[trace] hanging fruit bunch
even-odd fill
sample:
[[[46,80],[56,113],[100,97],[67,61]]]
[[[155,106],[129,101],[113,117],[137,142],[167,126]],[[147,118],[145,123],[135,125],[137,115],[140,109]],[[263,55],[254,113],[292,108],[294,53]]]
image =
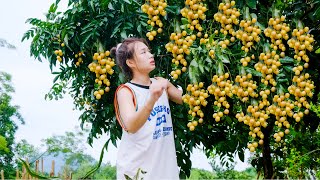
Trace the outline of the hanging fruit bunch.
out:
[[[96,75],[95,83],[97,84],[96,89],[94,92],[94,96],[99,100],[103,96],[106,91],[106,93],[110,91],[110,80],[108,79],[108,75],[112,75],[114,72],[113,67],[115,66],[115,62],[114,59],[110,58],[110,54],[109,50],[104,52],[98,52],[94,53],[93,58],[93,62],[88,65],[88,67],[90,71],[95,73]]]

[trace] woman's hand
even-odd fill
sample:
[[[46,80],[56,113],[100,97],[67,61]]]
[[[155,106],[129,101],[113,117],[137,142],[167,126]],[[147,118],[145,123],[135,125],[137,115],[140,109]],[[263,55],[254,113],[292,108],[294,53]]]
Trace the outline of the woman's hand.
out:
[[[161,83],[165,88],[168,94],[170,100],[178,104],[182,104],[183,103],[182,100],[182,90],[180,90],[177,88],[170,82],[166,79],[161,77],[155,77],[155,79]]]
[[[150,86],[149,89],[150,93],[150,97],[152,101],[156,102],[159,99],[163,92],[163,90],[166,90],[168,86],[168,80],[167,80],[163,78],[157,78],[156,77],[157,81],[153,81]]]

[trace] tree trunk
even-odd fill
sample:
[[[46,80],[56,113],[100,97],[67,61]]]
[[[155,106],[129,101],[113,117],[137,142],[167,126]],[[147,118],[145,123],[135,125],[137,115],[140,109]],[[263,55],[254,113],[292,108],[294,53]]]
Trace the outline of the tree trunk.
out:
[[[272,179],[273,175],[273,167],[271,157],[270,140],[270,133],[273,128],[273,125],[269,125],[267,128],[262,130],[262,131],[264,135],[263,155],[263,159],[264,173],[264,178],[267,179]]]

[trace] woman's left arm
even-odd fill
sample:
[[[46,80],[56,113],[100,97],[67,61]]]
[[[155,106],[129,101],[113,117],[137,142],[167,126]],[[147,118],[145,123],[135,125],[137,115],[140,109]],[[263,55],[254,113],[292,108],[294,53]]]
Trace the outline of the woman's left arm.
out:
[[[180,90],[176,87],[169,81],[168,82],[167,90],[169,97],[169,99],[174,102],[178,104],[183,104],[182,97],[182,92],[183,94],[182,90]]]

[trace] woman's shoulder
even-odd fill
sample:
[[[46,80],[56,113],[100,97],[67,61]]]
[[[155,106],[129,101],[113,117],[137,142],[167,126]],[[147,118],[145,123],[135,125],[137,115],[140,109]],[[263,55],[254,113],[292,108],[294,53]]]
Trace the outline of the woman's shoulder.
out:
[[[132,89],[128,83],[124,83],[126,84],[122,84],[118,86],[116,91],[117,95],[122,95],[131,94],[133,90]]]

